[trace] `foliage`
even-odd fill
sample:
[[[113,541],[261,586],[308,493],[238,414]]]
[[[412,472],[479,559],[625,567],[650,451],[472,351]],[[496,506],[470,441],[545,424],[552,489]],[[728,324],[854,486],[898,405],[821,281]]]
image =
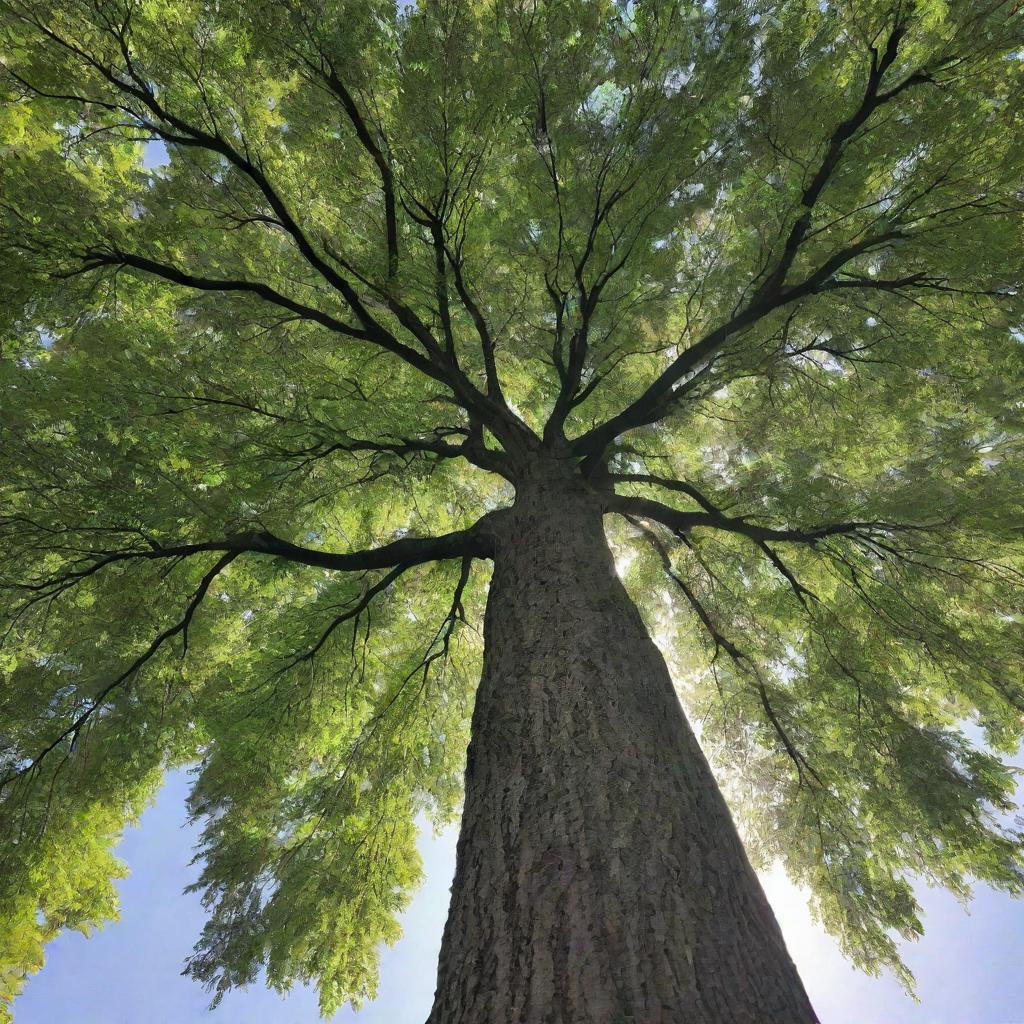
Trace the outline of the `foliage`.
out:
[[[1007,823],[1015,777],[1001,759],[1022,740],[1024,261],[1024,26],[1014,3],[971,0],[861,4],[804,0],[473,0],[278,2],[173,0],[3,0],[0,127],[2,470],[0,581],[5,595],[0,726],[0,999],[10,1000],[60,927],[91,928],[116,913],[114,844],[171,765],[200,764],[190,809],[204,824],[200,886],[211,916],[188,970],[220,994],[265,972],[276,988],[315,979],[325,1012],[374,992],[376,955],[418,878],[416,815],[443,823],[457,813],[486,588],[487,527],[539,457],[565,458],[607,495],[608,522],[636,596],[665,644],[757,858],[782,861],[859,965],[901,969],[894,937],[921,931],[909,880],[918,876],[966,895],[973,879],[1021,891],[1021,835]]]

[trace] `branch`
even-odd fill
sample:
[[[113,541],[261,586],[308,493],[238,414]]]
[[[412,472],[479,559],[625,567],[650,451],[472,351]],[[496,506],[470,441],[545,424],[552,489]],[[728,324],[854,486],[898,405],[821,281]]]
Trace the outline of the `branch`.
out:
[[[722,509],[714,504],[701,492],[691,484],[687,482],[644,473],[615,473],[609,475],[613,483],[638,483],[661,487],[685,494],[690,497],[708,512],[716,515],[724,513]]]
[[[319,68],[311,67],[323,80],[339,100],[349,119],[360,143],[376,165],[381,178],[385,207],[388,278],[397,275],[399,255],[395,192],[393,171],[388,157],[374,138],[351,93],[341,80],[333,63],[321,50],[319,55],[324,65]]]
[[[739,671],[752,675],[759,700],[769,722],[797,770],[799,785],[806,785],[805,770],[820,786],[823,780],[797,748],[782,725],[770,702],[767,689],[755,665],[735,644],[722,634],[692,589],[673,569],[670,555],[655,532],[631,517],[626,517],[647,539],[659,555],[665,572],[678,586],[711,637],[715,645],[715,653],[712,659],[712,665],[721,650],[725,650]]]
[[[907,22],[899,21],[890,33],[884,52],[880,56],[876,47],[871,47],[871,67],[865,92],[858,108],[852,115],[838,125],[829,139],[825,155],[816,173],[802,194],[800,204],[804,211],[793,226],[784,246],[783,252],[778,264],[763,286],[763,290],[770,291],[782,284],[810,228],[813,209],[840,162],[847,145],[873,112],[912,86],[933,81],[932,76],[923,71],[910,75],[896,86],[885,92],[880,91],[882,79],[897,59],[900,43],[907,31]]]
[[[459,576],[448,611],[433,641],[432,646],[440,642],[440,647],[425,656],[421,664],[425,684],[432,663],[436,660],[448,661],[451,638],[458,622],[466,622],[465,611],[462,601],[465,590],[469,580],[473,558],[466,555],[462,560]]]
[[[820,601],[816,594],[800,582],[773,548],[762,540],[755,540],[755,544],[768,558],[777,571],[782,575],[790,586],[796,598],[800,603],[806,612],[810,610],[806,600],[808,597],[815,601]]]
[[[422,438],[401,438],[393,442],[364,440],[351,438],[287,451],[276,450],[271,457],[275,459],[301,459],[295,469],[299,470],[314,461],[325,458],[336,452],[355,453],[371,453],[375,456],[392,455],[398,457],[421,454],[432,455],[441,460],[464,457],[471,465],[508,477],[509,471],[504,453],[487,449],[464,429],[438,428],[434,433],[440,435],[430,439]],[[449,433],[466,434],[467,438],[462,444],[453,444],[443,439]],[[375,465],[375,459],[370,459],[371,465]]]
[[[494,357],[495,349],[495,340],[481,308],[471,294],[463,272],[463,259],[459,244],[453,249],[445,239],[445,224],[442,215],[410,196],[417,209],[413,209],[403,201],[403,206],[412,219],[430,231],[432,243],[435,253],[435,269],[440,278],[438,288],[439,311],[444,321],[449,315],[447,293],[444,279],[446,266],[451,268],[456,291],[464,308],[468,312],[476,330],[480,343],[486,382],[486,395],[504,415],[512,416],[501,386]]]
[[[851,245],[832,256],[798,285],[787,287],[785,281],[811,227],[813,209],[834,173],[848,144],[874,111],[912,87],[933,80],[928,72],[921,69],[886,91],[881,91],[881,80],[897,59],[900,43],[907,30],[906,21],[900,20],[892,30],[882,55],[872,46],[871,66],[864,95],[856,111],[833,131],[818,169],[802,194],[800,204],[803,211],[791,229],[775,267],[764,279],[745,306],[728,321],[707,334],[679,355],[633,403],[609,420],[573,440],[572,449],[575,454],[594,459],[623,432],[655,422],[666,414],[675,397],[674,388],[689,373],[697,371],[736,333],[753,325],[775,310],[817,291],[850,260],[887,241],[905,237],[899,232],[887,232]]]
[[[672,566],[671,556],[658,536],[652,529],[636,518],[626,515],[627,520],[643,534],[658,554],[665,572],[677,585],[715,643],[715,653],[712,659],[712,664],[717,658],[720,650],[725,650],[733,661],[738,664],[743,660],[744,656],[735,645],[718,630],[710,616],[693,591]]]
[[[311,660],[341,624],[359,616],[373,600],[411,567],[427,562],[452,558],[461,558],[461,570],[450,610],[434,643],[440,640],[441,648],[424,659],[424,672],[428,671],[431,662],[446,655],[456,621],[464,619],[462,600],[473,559],[490,557],[493,547],[483,522],[486,516],[471,529],[431,538],[405,538],[374,549],[346,554],[323,552],[299,547],[265,532],[202,543],[105,553],[89,566],[43,582],[7,585],[7,589],[28,590],[36,594],[32,601],[55,597],[112,564],[137,559],[179,559],[203,552],[222,551],[221,557],[205,575],[188,602],[184,615],[174,624],[161,632],[132,664],[91,698],[89,706],[28,763],[0,780],[0,792],[11,783],[34,772],[50,753],[70,737],[72,753],[79,736],[113,691],[131,679],[173,636],[182,635],[182,657],[187,653],[189,624],[217,575],[243,553],[267,554],[305,564],[346,571],[392,568],[362,595],[353,608],[334,619],[313,648],[282,668],[282,673],[302,661]]]
[[[130,267],[159,277],[182,286],[204,291],[227,292],[237,291],[254,294],[268,302],[288,310],[307,320],[314,321],[337,333],[363,340],[370,340],[368,332],[354,327],[317,308],[308,306],[288,297],[262,282],[204,277],[189,274],[172,265],[159,262],[140,255],[113,249],[107,251],[87,250],[82,253],[85,263],[74,271],[55,273],[53,277],[68,278],[101,267]],[[419,360],[419,354],[408,349],[402,358],[408,358],[408,353]]]
[[[624,432],[656,422],[664,416],[680,393],[676,386],[688,373],[695,372],[699,377],[708,369],[707,364],[733,335],[758,323],[771,313],[792,303],[827,289],[832,278],[850,261],[890,242],[909,238],[905,232],[889,231],[865,238],[835,253],[799,283],[762,294],[729,320],[704,336],[675,359],[635,402],[603,424],[574,439],[570,449],[577,455],[594,457]]]
[[[651,499],[613,494],[606,499],[606,510],[626,516],[641,516],[658,522],[672,530],[679,537],[698,527],[712,528],[745,536],[757,542],[787,542],[813,545],[830,536],[869,536],[874,532],[890,532],[900,530],[924,529],[924,527],[878,521],[853,521],[834,523],[799,529],[766,527],[752,523],[745,517],[733,517],[717,511],[684,512]]]
[[[464,276],[462,257],[453,251],[444,243],[445,256],[452,269],[456,290],[464,307],[470,315],[476,329],[480,342],[487,384],[487,394],[505,408],[506,403],[497,371],[495,359],[495,341],[482,310],[471,294]]]
[[[216,577],[238,556],[238,552],[226,552],[203,577],[198,587],[189,600],[184,615],[177,622],[160,633],[150,644],[146,650],[133,661],[129,667],[92,697],[89,706],[81,713],[26,765],[12,772],[0,780],[0,792],[13,782],[36,771],[43,760],[65,740],[70,739],[71,743],[69,753],[73,752],[79,738],[91,719],[104,705],[109,695],[132,678],[142,667],[150,661],[167,641],[180,634],[182,638],[182,657],[187,651],[187,631],[194,615]]]
[[[684,493],[695,501],[713,517],[729,519],[721,508],[715,505],[694,486],[686,482],[644,474],[612,474],[611,479],[615,482],[632,482],[649,484]],[[786,580],[803,607],[807,610],[806,597],[817,600],[817,596],[799,581],[773,548],[760,538],[752,538],[754,543],[766,556],[775,568]]]
[[[303,662],[311,661],[335,631],[346,622],[355,619],[357,631],[359,618],[377,595],[385,591],[407,571],[409,565],[398,565],[365,591],[352,608],[333,619],[317,641],[310,649],[297,656],[276,672],[272,678],[281,675]]]
[[[111,565],[126,562],[185,558],[205,552],[221,552],[233,558],[243,554],[268,555],[295,563],[338,571],[361,571],[397,567],[407,568],[428,562],[459,557],[490,558],[493,554],[493,543],[486,527],[486,515],[471,528],[435,537],[403,538],[375,548],[349,553],[338,553],[302,547],[265,532],[236,535],[210,541],[166,546],[154,544],[148,548],[135,548],[89,553],[96,556],[88,565],[40,580],[1,584],[0,588],[31,593],[28,604],[57,597]]]
[[[362,325],[367,340],[403,358],[421,372],[450,388],[466,409],[478,413],[503,441],[527,429],[508,409],[501,408],[476,388],[449,356],[445,354],[419,316],[386,289],[382,291],[386,307],[423,347],[427,359],[401,343],[372,313],[351,283],[319,252],[265,172],[260,158],[252,155],[243,137],[240,149],[215,126],[209,128],[185,119],[166,107],[143,71],[135,65],[129,42],[127,22],[116,28],[108,25],[105,29],[117,46],[125,67],[117,69],[38,19],[24,14],[21,18],[56,45],[78,58],[125,98],[127,112],[139,119],[140,125],[169,144],[207,150],[224,158],[253,184],[271,208],[279,224],[291,238],[301,256],[320,277],[338,291]],[[389,241],[389,266],[393,263],[397,250],[391,250]],[[338,260],[347,271],[353,270],[344,261]]]

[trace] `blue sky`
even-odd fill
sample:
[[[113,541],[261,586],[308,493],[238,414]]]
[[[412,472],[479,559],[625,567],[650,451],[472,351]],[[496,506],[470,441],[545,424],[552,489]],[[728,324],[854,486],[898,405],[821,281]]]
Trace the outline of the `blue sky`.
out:
[[[46,969],[32,979],[15,1007],[17,1024],[314,1024],[319,1021],[315,993],[301,987],[283,998],[259,985],[228,995],[216,1011],[207,1011],[208,997],[199,986],[179,973],[204,920],[197,896],[183,896],[180,890],[196,876],[190,862],[195,833],[186,822],[184,808],[188,776],[172,774],[157,802],[144,816],[141,826],[128,832],[119,852],[132,868],[132,875],[121,884],[123,918],[89,939],[70,933],[51,943]],[[870,979],[849,968],[828,936],[813,924],[799,893],[775,871],[765,878],[766,888],[823,1024],[1024,1024],[1024,904],[981,888],[968,914],[946,893],[924,890],[921,895],[927,914],[925,939],[906,947],[906,959],[919,978],[920,1004],[915,1005],[891,978]],[[380,998],[357,1014],[346,1007],[333,1018],[334,1024],[421,1024],[428,1013],[435,980],[436,962],[454,865],[455,834],[451,831],[436,839],[426,835],[421,842],[428,879],[405,916],[405,938],[383,956]]]
[[[143,146],[143,168],[147,170],[153,170],[163,166],[169,161],[169,155],[166,147],[163,142],[154,140],[147,142]]]

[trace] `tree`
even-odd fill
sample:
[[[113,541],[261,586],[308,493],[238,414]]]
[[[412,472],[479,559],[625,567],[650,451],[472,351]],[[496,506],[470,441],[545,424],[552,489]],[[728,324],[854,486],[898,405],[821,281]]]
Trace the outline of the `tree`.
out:
[[[780,860],[858,965],[901,971],[895,939],[920,933],[913,877],[968,895],[973,879],[1021,892],[1023,835],[1007,822],[1015,776],[1003,759],[1022,740],[1024,76],[1020,4],[982,0],[850,4],[804,0],[425,0],[416,8],[381,1],[3,0],[3,430],[0,576],[5,602],[0,703],[0,996],[10,1000],[60,928],[89,929],[116,914],[114,844],[172,766],[199,765],[190,811],[204,823],[199,886],[211,915],[187,971],[220,995],[265,971],[271,986],[316,980],[325,1013],[374,993],[376,954],[418,879],[417,816],[463,822],[432,1023],[652,1021],[794,1023],[815,1019],[750,864]],[[745,852],[701,748],[711,757],[745,833]]]

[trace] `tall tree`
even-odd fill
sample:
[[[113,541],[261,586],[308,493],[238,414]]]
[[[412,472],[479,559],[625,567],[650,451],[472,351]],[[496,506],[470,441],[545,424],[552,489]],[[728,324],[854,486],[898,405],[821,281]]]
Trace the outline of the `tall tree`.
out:
[[[377,952],[418,880],[417,817],[463,823],[431,1024],[652,1022],[798,1024],[815,1018],[749,862],[781,861],[858,965],[900,971],[896,939],[920,933],[913,877],[966,894],[973,879],[1020,892],[1023,836],[1007,822],[1015,776],[1002,759],[1023,737],[1024,430],[1024,29],[1018,3],[978,0],[859,3],[790,0],[424,0],[414,7],[378,0],[3,0],[0,582],[5,599],[0,710],[0,997],[11,999],[59,929],[87,929],[116,914],[114,845],[173,765],[199,764],[190,810],[204,824],[199,887],[211,915],[187,970],[220,995],[265,971],[272,986],[315,980],[325,1013],[374,993]],[[713,761],[747,840],[743,847],[701,748]]]

